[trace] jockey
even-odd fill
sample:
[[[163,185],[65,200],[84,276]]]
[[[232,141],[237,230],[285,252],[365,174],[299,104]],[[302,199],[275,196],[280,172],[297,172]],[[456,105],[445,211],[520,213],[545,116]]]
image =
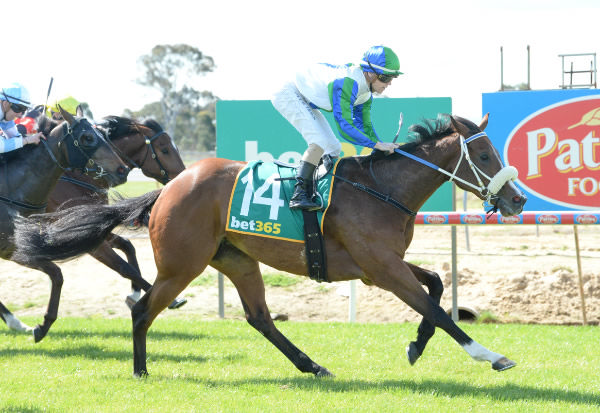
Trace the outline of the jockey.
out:
[[[0,154],[18,149],[28,144],[39,144],[42,133],[38,133],[28,136],[23,136],[18,130],[14,120],[23,115],[30,105],[29,93],[25,87],[18,83],[12,83],[6,87],[2,88],[0,94]]]
[[[62,109],[75,116],[83,117],[83,109],[80,102],[72,96],[67,96],[59,100],[56,100],[53,105],[48,106],[47,111],[47,115],[54,120],[63,120],[63,118],[58,107],[60,105]]]
[[[392,153],[398,145],[381,141],[375,132],[371,120],[372,93],[381,94],[401,72],[398,57],[390,48],[382,46],[373,46],[365,53],[359,65],[349,64],[337,66],[323,63],[314,65],[296,75],[295,82],[289,82],[273,97],[272,104],[300,133],[308,145],[297,170],[295,190],[289,204],[290,208],[313,210],[319,209],[320,205],[313,201],[312,185],[313,173],[322,156],[337,157],[341,151],[341,145],[320,110],[332,111],[340,136],[353,144]]]

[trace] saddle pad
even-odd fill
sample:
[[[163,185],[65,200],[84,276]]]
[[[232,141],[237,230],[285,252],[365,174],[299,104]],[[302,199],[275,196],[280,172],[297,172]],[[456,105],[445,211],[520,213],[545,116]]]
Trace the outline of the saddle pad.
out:
[[[227,231],[235,232],[296,242],[304,242],[303,221],[301,210],[289,210],[289,200],[293,193],[296,180],[284,178],[295,178],[295,169],[281,166],[261,161],[251,161],[238,174],[231,194],[227,217]],[[319,225],[322,231],[322,221],[327,208],[330,202],[332,175],[329,174],[318,182],[318,190],[324,205],[324,212],[318,211]]]

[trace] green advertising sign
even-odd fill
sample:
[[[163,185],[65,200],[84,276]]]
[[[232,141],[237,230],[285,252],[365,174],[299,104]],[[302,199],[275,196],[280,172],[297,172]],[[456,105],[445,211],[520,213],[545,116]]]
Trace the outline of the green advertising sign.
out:
[[[217,101],[217,129],[217,157],[246,161],[256,160],[271,161],[277,159],[284,162],[298,163],[307,145],[299,133],[275,110],[270,101]],[[439,113],[452,113],[451,98],[378,98],[373,101],[372,119],[376,132],[382,140],[391,142],[398,129],[398,124],[401,112],[403,117],[403,123],[397,143],[404,142],[410,125],[422,122],[423,119],[436,118]],[[452,211],[452,184],[446,183],[421,207],[421,211]],[[350,156],[370,153],[371,149],[353,145],[340,138],[342,145],[342,156]],[[332,113],[323,112],[334,131],[337,136],[337,129]]]

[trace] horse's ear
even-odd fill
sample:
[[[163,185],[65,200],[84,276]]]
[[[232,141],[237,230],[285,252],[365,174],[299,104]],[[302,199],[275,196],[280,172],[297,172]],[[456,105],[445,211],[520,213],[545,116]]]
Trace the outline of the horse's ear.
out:
[[[454,130],[463,136],[469,136],[469,129],[464,125],[458,121],[452,116],[450,116],[450,119],[454,128]]]
[[[65,110],[59,105],[57,105],[60,112],[62,116],[68,123],[71,126],[75,121],[74,117],[69,112]]]
[[[479,127],[481,131],[485,130],[486,126],[487,127],[489,115],[489,111],[483,118],[481,122]]]

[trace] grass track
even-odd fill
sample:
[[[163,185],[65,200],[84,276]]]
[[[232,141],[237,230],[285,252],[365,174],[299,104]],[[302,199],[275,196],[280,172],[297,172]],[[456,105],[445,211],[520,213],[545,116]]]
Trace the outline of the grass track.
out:
[[[405,359],[404,347],[416,334],[417,324],[279,323],[279,329],[316,362],[330,369],[337,377],[320,379],[301,373],[265,339],[243,321],[157,320],[150,331],[148,345],[149,378],[142,380],[132,378],[130,320],[60,318],[44,342],[35,345],[30,337],[12,332],[2,325],[0,329],[0,412],[62,411],[161,411],[261,412],[354,411],[392,412],[409,411],[515,411],[597,411],[600,407],[598,327],[510,325],[462,325],[465,330],[480,343],[517,361],[517,367],[505,372],[495,373],[488,363],[473,362],[445,333],[438,331],[422,358],[412,368]],[[34,318],[23,320],[34,324]]]

